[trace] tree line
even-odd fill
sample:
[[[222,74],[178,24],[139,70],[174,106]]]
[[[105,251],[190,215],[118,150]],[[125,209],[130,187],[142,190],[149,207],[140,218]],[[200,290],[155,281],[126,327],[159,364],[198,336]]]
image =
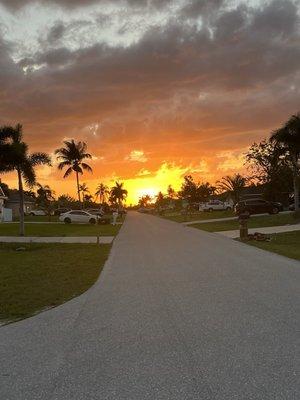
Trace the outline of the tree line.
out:
[[[245,188],[252,186],[260,187],[265,198],[269,200],[275,200],[279,193],[289,193],[293,192],[294,199],[295,211],[299,211],[300,171],[300,113],[291,116],[279,129],[272,131],[269,137],[257,143],[256,142],[251,145],[245,155],[245,165],[248,169],[249,173],[246,177],[238,173],[231,176],[227,175],[213,185],[208,182],[195,182],[191,175],[184,176],[181,188],[177,193],[169,184],[166,194],[159,192],[154,199],[147,195],[140,198],[139,204],[142,208],[153,202],[158,208],[166,206],[170,201],[175,199],[184,200],[190,204],[200,202],[207,202],[212,196],[216,195],[225,194],[230,196],[234,203],[239,201]]]
[[[47,153],[41,152],[30,153],[28,144],[23,139],[23,127],[19,124],[15,126],[4,126],[0,128],[0,173],[6,173],[14,171],[17,173],[20,204],[20,235],[24,235],[25,228],[24,221],[24,182],[30,189],[37,185],[37,204],[46,207],[51,205],[54,200],[54,193],[48,185],[43,186],[37,183],[35,167],[43,165],[52,166],[51,159]],[[86,162],[93,157],[87,150],[87,144],[81,141],[77,142],[73,140],[63,142],[63,146],[55,150],[59,170],[64,170],[64,179],[75,173],[78,199],[78,203],[83,205],[81,196],[86,200],[91,200],[87,186],[85,183],[80,184],[80,175],[83,175],[84,171],[92,173],[92,167]],[[116,182],[114,186],[110,189],[101,182],[97,187],[95,195],[100,201],[104,202],[107,197],[109,202],[121,206],[128,193],[122,182]],[[70,196],[65,195],[64,200],[74,201]]]

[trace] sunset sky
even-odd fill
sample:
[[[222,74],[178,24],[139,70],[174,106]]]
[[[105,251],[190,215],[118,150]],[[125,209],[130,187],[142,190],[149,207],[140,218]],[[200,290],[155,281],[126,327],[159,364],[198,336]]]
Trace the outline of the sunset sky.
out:
[[[91,163],[94,173],[85,175],[81,178],[93,192],[97,183],[104,182],[110,185],[113,180],[122,180],[129,191],[128,203],[134,202],[145,193],[154,194],[159,190],[165,191],[170,182],[178,190],[183,174],[192,173],[197,180],[214,182],[223,175],[227,175],[243,169],[243,154],[250,144],[265,137],[300,108],[300,8],[298,0],[151,0],[38,0],[0,0],[0,125],[22,123],[26,140],[33,151],[45,151],[51,153],[67,138],[86,141],[93,156]],[[64,180],[54,164],[54,168],[41,168],[38,173],[38,182],[48,184],[58,193],[76,194],[74,176]],[[2,180],[12,186],[16,184],[14,175],[3,175]]]

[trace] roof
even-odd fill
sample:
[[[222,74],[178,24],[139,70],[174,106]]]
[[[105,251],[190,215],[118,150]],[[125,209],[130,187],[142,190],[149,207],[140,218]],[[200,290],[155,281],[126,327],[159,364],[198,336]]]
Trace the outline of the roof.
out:
[[[15,203],[19,203],[20,202],[20,198],[18,190],[11,190],[7,199],[7,202]],[[25,194],[24,195],[24,202],[26,203],[30,203],[34,204],[35,202],[35,200],[31,197]]]

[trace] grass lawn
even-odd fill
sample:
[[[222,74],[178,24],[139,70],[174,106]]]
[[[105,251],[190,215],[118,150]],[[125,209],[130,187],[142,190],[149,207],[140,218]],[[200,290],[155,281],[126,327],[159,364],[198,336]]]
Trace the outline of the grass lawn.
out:
[[[264,216],[256,217],[250,217],[248,224],[248,228],[255,228],[264,227],[277,226],[297,223],[300,220],[297,221],[292,213],[290,214],[280,214]],[[214,232],[231,230],[235,230],[239,229],[239,224],[237,220],[230,221],[225,221],[215,222],[200,224],[193,224],[192,227],[196,228],[210,232]]]
[[[254,241],[244,242],[246,243],[268,251],[274,252],[287,257],[295,259],[300,261],[300,229],[299,231],[280,233],[271,235],[272,239],[271,242],[260,242]]]
[[[1,262],[0,271],[0,323],[15,321],[33,315],[38,312],[61,304],[87,290],[97,279],[110,251],[110,245],[86,244],[82,246],[71,244],[35,244],[21,245],[27,250],[23,251],[15,251],[21,244],[0,244],[0,259],[6,262]]]
[[[231,217],[235,216],[233,212],[231,211],[214,211],[212,212],[196,212],[189,216],[182,215],[180,212],[175,212],[169,213],[162,215],[163,218],[171,220],[177,222],[187,222],[196,220],[200,220],[213,219]]]
[[[51,216],[49,221],[49,216],[31,216],[29,215],[24,217],[26,223],[27,222],[59,222],[59,217],[57,216]],[[20,219],[16,218],[15,217],[14,221],[18,221]]]
[[[61,223],[53,224],[38,224],[27,223],[25,226],[25,234],[28,236],[72,236],[115,236],[118,232],[121,226],[122,225],[102,225],[80,224],[65,224]],[[0,224],[0,236],[18,236],[19,232],[19,224],[15,223],[6,223],[4,224]]]

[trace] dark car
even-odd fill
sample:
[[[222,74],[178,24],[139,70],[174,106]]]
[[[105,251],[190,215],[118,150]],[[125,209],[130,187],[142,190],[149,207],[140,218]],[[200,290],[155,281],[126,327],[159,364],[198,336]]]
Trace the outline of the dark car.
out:
[[[234,210],[237,215],[244,214],[261,214],[263,213],[276,214],[283,210],[283,207],[281,203],[268,201],[261,199],[248,199],[250,200],[246,200],[240,201],[235,205]]]

